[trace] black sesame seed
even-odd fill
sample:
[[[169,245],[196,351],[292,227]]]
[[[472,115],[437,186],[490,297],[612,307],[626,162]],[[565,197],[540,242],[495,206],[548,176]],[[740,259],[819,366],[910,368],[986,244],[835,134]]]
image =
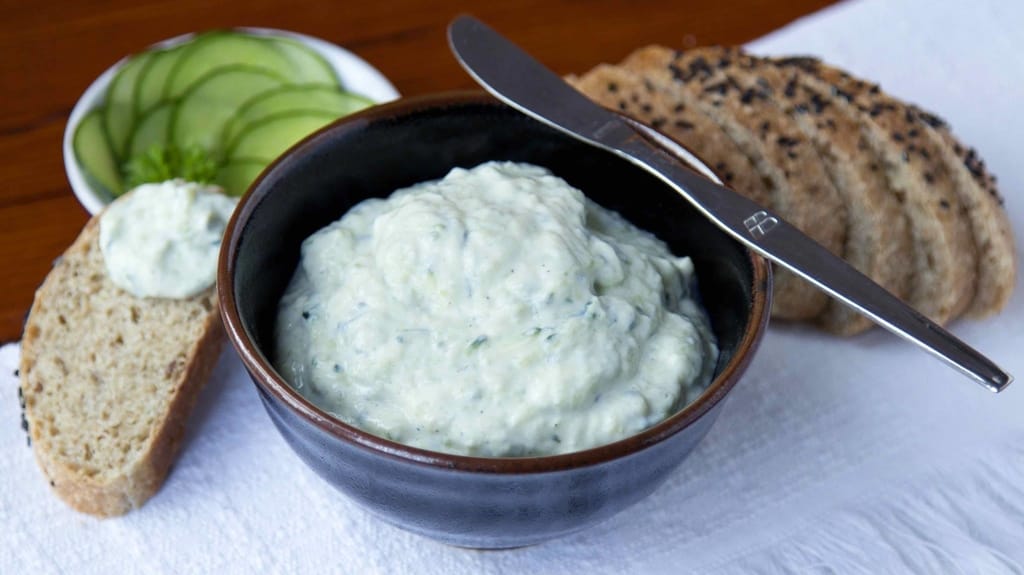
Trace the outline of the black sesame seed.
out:
[[[934,181],[934,175],[930,172],[925,172],[924,174],[924,178],[926,182],[930,184],[935,182]]]
[[[668,68],[671,74],[673,80],[677,82],[685,82],[684,74],[682,69],[677,66],[673,64],[669,64]]]
[[[948,209],[950,208],[950,204],[947,200],[943,199],[938,202],[943,209]]]
[[[641,106],[641,108],[643,112],[648,114],[652,112],[652,108],[651,104],[646,103]]]
[[[723,81],[705,87],[704,90],[705,93],[717,93],[721,95],[725,95],[728,91],[729,87],[729,82]]]
[[[810,102],[813,108],[815,114],[820,114],[829,104],[829,102],[823,98],[820,94],[816,93],[812,95]]]
[[[789,79],[784,89],[784,93],[785,97],[790,98],[794,98],[796,91],[796,77]]]
[[[673,109],[674,114],[675,113],[679,113],[684,112],[685,108],[684,104],[680,103],[677,103]]]
[[[904,141],[904,135],[898,132],[896,132],[892,134],[892,137],[895,141],[900,142]]]
[[[310,312],[308,311],[303,311],[302,314],[301,313],[303,319],[309,319],[310,317]]]
[[[657,129],[659,129],[667,123],[667,119],[663,117],[654,118],[651,122],[651,126]]]
[[[677,120],[674,122],[674,126],[680,129],[685,130],[691,130],[695,127],[693,123],[683,120]]]
[[[608,82],[607,87],[608,91],[613,93],[618,91],[618,84],[615,82]]]
[[[618,108],[622,111],[623,111],[627,110],[628,106],[626,101],[624,100],[620,100],[618,104]]]

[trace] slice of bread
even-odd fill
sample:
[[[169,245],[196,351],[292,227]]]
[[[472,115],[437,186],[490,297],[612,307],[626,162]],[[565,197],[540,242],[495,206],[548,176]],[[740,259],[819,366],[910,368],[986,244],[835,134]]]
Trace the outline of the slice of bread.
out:
[[[977,260],[974,242],[963,204],[948,169],[935,145],[920,135],[921,126],[903,104],[869,85],[863,90],[856,90],[845,73],[811,58],[775,59],[777,65],[794,69],[803,75],[802,82],[821,92],[834,95],[833,104],[858,110],[861,118],[861,132],[872,151],[882,158],[888,180],[901,203],[911,230],[914,258],[909,303],[932,320],[943,325],[967,308],[974,294]]]
[[[894,138],[909,154],[923,156],[932,171],[945,174],[938,178],[948,178],[961,205],[970,229],[976,252],[975,282],[970,297],[958,306],[957,315],[961,310],[972,317],[982,317],[995,313],[1004,307],[1012,293],[1016,276],[1016,256],[1011,228],[993,177],[985,170],[984,164],[974,151],[957,140],[946,123],[933,114],[889,96],[875,84],[853,76],[847,72],[817,62],[815,73],[838,87],[837,93],[869,112],[896,107],[887,114],[901,119],[904,127]]]
[[[37,292],[26,325],[21,349],[20,376],[30,437],[38,463],[58,496],[78,511],[104,517],[123,514],[147,501],[161,487],[182,441],[186,418],[218,358],[224,338],[214,288],[186,300],[138,298],[118,288],[108,279],[98,241],[100,216],[95,216],[57,263]]]
[[[780,110],[769,88],[753,74],[737,73],[740,52],[733,48],[702,48],[680,52],[657,46],[649,46],[632,53],[622,65],[677,97],[686,92],[698,102],[700,111],[713,119],[748,157],[768,184],[770,191],[769,206],[833,253],[842,256],[847,226],[845,205],[826,173],[821,157],[793,119]],[[823,292],[784,269],[779,269],[775,277],[774,317],[791,320],[808,320],[816,317],[825,309],[828,299]]]
[[[659,130],[691,150],[720,176],[724,184],[756,202],[767,205],[769,199],[767,187],[748,158],[744,155],[718,124],[699,111],[695,100],[672,98],[649,81],[645,81],[638,75],[621,67],[601,64],[580,77],[566,78],[570,83],[597,103],[626,114]]]
[[[910,109],[924,125],[934,132],[934,136],[957,181],[961,197],[967,207],[978,253],[978,278],[973,301],[965,312],[967,316],[977,318],[985,317],[1001,311],[1007,304],[1015,286],[1017,273],[1016,250],[1011,226],[1004,205],[1004,200],[999,192],[995,176],[988,172],[984,162],[973,148],[966,145],[954,136],[949,124],[934,114],[912,105]]]
[[[771,87],[775,100],[796,120],[798,125],[817,147],[829,175],[847,206],[848,224],[844,256],[847,262],[898,297],[904,298],[909,293],[913,258],[910,230],[902,207],[882,168],[883,159],[873,150],[860,131],[861,113],[853,107],[836,105],[834,94],[823,92],[804,81],[804,75],[797,69],[775,66],[772,60],[748,56],[750,70]],[[832,300],[817,321],[827,331],[843,335],[852,335],[865,331],[875,324],[839,301]]]

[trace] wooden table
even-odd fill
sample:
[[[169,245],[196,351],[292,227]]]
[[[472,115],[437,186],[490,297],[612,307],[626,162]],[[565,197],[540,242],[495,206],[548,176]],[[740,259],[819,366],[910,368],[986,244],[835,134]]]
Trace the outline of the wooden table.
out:
[[[17,340],[35,288],[43,279],[53,261],[75,237],[88,217],[72,194],[63,170],[61,140],[68,114],[81,93],[96,76],[119,58],[158,40],[201,29],[246,25],[289,29],[320,37],[348,48],[378,67],[405,96],[474,86],[448,53],[444,32],[447,21],[460,12],[474,12],[560,73],[581,72],[600,62],[616,62],[634,48],[652,42],[678,47],[695,45],[744,43],[832,2],[828,0],[730,0],[640,0],[632,2],[603,0],[517,0],[485,4],[453,0],[400,0],[363,3],[322,0],[271,1],[169,0],[146,2],[123,0],[51,0],[44,2],[4,0],[0,20],[0,78],[3,101],[0,124],[0,172],[6,182],[0,189],[0,261],[5,262],[0,278],[0,342]]]

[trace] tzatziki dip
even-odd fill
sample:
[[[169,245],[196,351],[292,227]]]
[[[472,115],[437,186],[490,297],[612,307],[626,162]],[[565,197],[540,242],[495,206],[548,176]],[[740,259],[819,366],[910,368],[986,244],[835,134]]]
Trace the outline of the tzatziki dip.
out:
[[[672,255],[664,243],[586,198],[583,193],[543,168],[522,163],[490,162],[471,169],[454,168],[445,178],[396,191],[387,199],[368,199],[302,242],[300,263],[280,303],[275,330],[275,367],[303,396],[341,420],[378,436],[419,448],[464,455],[507,457],[558,454],[591,448],[631,436],[667,418],[701,393],[711,379],[718,352],[706,313],[696,300],[696,280],[691,259]]]
[[[114,201],[100,216],[100,246],[108,275],[114,284],[138,297],[188,298],[204,291],[214,284],[219,250],[224,231],[238,200],[224,195],[219,188],[176,179],[154,184],[141,185]]]

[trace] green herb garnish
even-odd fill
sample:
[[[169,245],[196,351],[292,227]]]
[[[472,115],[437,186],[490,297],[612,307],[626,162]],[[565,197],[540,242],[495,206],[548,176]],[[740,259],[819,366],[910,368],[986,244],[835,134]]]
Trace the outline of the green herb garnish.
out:
[[[217,164],[208,152],[197,146],[180,147],[173,144],[155,144],[142,154],[134,157],[125,166],[127,189],[146,183],[157,183],[177,178],[196,183],[212,183],[217,175]]]

